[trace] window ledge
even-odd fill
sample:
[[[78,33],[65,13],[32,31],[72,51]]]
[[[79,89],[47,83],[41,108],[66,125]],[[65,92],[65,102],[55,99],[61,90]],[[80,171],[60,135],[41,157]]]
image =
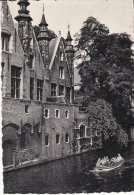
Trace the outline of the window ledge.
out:
[[[30,71],[34,71],[34,69],[33,68],[29,68]]]
[[[1,51],[3,52],[11,55],[11,52],[3,50]]]

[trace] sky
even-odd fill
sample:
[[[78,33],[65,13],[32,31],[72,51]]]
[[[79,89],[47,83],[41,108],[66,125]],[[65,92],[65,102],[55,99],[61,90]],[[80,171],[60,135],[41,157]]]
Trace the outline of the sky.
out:
[[[111,34],[112,33],[118,33],[125,32],[133,36],[133,40],[134,40],[133,29],[133,0],[41,0],[39,1],[31,0],[28,9],[30,11],[30,15],[33,19],[32,23],[33,25],[37,25],[40,23],[43,11],[43,2],[44,4],[44,11],[47,23],[49,24],[48,28],[52,30],[58,35],[60,30],[63,37],[66,38],[68,29],[67,25],[70,24],[70,29],[72,37],[73,37],[73,35],[79,31],[82,26],[83,22],[90,16],[92,16],[98,19],[101,23],[106,25],[109,29]],[[13,18],[18,14],[19,5],[17,5],[17,1],[8,1],[8,2]]]

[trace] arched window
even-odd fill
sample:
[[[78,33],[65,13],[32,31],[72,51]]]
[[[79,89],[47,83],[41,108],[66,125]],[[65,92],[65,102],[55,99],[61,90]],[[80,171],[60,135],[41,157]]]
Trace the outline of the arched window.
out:
[[[86,126],[82,125],[80,127],[80,137],[85,137],[85,127]]]

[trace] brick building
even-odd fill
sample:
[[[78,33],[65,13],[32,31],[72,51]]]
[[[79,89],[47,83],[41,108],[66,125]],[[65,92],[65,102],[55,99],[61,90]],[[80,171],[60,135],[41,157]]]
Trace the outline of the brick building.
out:
[[[92,145],[92,138],[88,122],[89,124],[85,111],[79,111],[79,105],[74,105],[74,77],[73,60],[74,52],[69,28],[68,31],[66,41],[60,35],[52,40],[49,35],[48,25],[43,12],[40,25],[40,29],[38,37],[36,37],[32,24],[32,19],[27,8],[30,4],[27,0],[20,0],[17,5],[21,6],[15,19],[18,24],[14,24],[7,1],[2,1],[1,12],[1,36],[2,58],[1,62],[2,70],[2,97],[3,95],[2,107],[3,129],[2,127],[3,137],[3,163],[5,167],[12,166],[16,166],[28,161],[41,159],[50,160],[65,157],[82,151],[82,146],[88,149],[88,145]]]

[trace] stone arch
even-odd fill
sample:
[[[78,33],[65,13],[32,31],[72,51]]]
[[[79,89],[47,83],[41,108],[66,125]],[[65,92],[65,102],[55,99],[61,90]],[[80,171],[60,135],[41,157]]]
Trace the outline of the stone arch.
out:
[[[11,123],[7,125],[2,128],[3,136],[2,141],[3,139],[3,145],[2,143],[3,149],[3,166],[5,166],[14,165],[15,163],[15,156],[18,144],[18,136],[17,132],[19,128],[19,126],[15,124]]]
[[[85,125],[82,124],[80,127],[80,137],[85,137],[86,135],[86,130]]]
[[[13,141],[11,142],[15,142],[17,138],[17,135],[19,127],[18,125],[13,123],[8,123],[10,124],[6,124],[2,129],[3,136],[2,140],[3,138],[3,142],[10,139],[11,140]]]
[[[22,132],[30,132],[32,128],[32,125],[29,123],[25,123],[22,127]]]
[[[79,129],[79,133],[80,137],[86,137],[87,125],[84,123],[80,123],[78,127]]]
[[[20,141],[20,148],[23,149],[27,148],[30,144],[31,140],[31,138],[30,134],[32,129],[32,125],[28,123],[27,123],[23,125],[21,130]]]

